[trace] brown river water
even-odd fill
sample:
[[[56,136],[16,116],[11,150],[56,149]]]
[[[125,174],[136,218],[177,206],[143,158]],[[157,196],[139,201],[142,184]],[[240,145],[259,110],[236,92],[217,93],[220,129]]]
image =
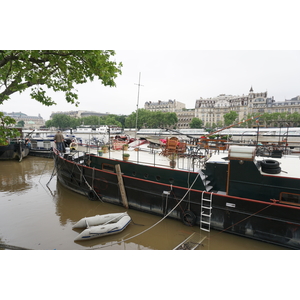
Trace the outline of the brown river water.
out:
[[[27,156],[22,162],[14,161],[0,161],[0,244],[36,250],[168,250],[172,249],[182,242],[194,232],[193,240],[198,242],[205,237],[204,241],[195,250],[284,250],[284,248],[218,231],[213,230],[209,233],[201,231],[197,226],[189,227],[176,220],[166,219],[147,231],[151,227],[159,221],[160,217],[129,209],[128,213],[132,219],[131,224],[122,232],[118,234],[81,242],[73,242],[81,230],[73,230],[72,226],[81,218],[95,215],[127,211],[122,207],[97,201],[91,201],[86,197],[70,191],[57,182],[54,172],[54,161],[50,159]]]

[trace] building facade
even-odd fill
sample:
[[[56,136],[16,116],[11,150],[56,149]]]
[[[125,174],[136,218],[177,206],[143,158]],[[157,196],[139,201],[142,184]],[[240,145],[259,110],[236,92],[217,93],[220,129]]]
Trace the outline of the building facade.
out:
[[[195,109],[182,109],[184,110],[179,110],[175,112],[177,116],[178,120],[178,124],[177,122],[176,127],[178,129],[186,129],[190,128],[190,124],[192,120],[195,116]]]
[[[185,104],[181,102],[174,100],[162,101],[160,100],[156,102],[148,101],[150,102],[145,102],[144,108],[147,110],[152,111],[173,112],[177,112],[175,111],[181,110],[185,108]]]
[[[4,115],[8,116],[16,120],[16,123],[20,122],[18,121],[23,121],[24,123],[24,127],[26,128],[33,129],[37,129],[45,125],[45,121],[44,120],[40,115],[40,114],[37,116],[29,116],[21,112],[17,112],[7,113],[4,112]]]
[[[190,123],[194,117],[198,118],[203,121],[204,126],[211,126],[214,124],[219,127],[224,126],[224,115],[232,111],[238,112],[238,117],[236,121],[239,122],[246,119],[249,114],[253,114],[257,115],[265,113],[270,113],[283,112],[292,113],[296,112],[300,113],[300,96],[297,96],[289,100],[279,101],[275,102],[274,97],[268,97],[267,92],[262,92],[254,93],[252,86],[247,95],[231,95],[221,94],[215,97],[209,98],[201,98],[195,101],[195,109],[186,109],[185,104],[175,100],[152,102],[150,101],[145,103],[145,109],[152,111],[173,112],[177,113],[178,121],[175,127],[179,129],[190,128]]]
[[[223,126],[224,122],[224,115],[230,112],[230,111],[234,111],[238,113],[238,122],[246,118],[248,114],[257,113],[264,113],[267,104],[272,104],[275,99],[267,97],[267,92],[254,93],[252,87],[247,95],[232,95],[220,94],[219,96],[212,98],[208,98],[196,100],[195,107],[195,117],[196,117],[202,120],[204,125],[210,125],[215,124],[218,126]]]

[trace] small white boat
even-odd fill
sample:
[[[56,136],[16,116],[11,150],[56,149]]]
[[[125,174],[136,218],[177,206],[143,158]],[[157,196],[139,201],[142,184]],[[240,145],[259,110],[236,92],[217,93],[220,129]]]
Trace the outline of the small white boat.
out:
[[[101,225],[107,223],[112,222],[116,222],[120,220],[124,215],[127,215],[127,212],[123,212],[125,213],[114,213],[102,215],[98,215],[90,217],[87,217],[83,218],[76,223],[72,228],[87,228],[91,226]]]
[[[109,235],[115,234],[121,232],[128,226],[131,221],[131,217],[125,213],[117,222],[109,223],[101,225],[89,227],[82,232],[76,237],[75,241],[79,241],[88,240],[104,236]]]

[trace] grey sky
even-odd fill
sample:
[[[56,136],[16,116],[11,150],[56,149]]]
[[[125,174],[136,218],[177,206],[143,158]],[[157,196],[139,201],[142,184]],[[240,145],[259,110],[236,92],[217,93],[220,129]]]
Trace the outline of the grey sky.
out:
[[[146,101],[166,101],[170,99],[185,103],[187,108],[194,108],[195,102],[200,97],[214,97],[222,93],[236,95],[248,94],[250,87],[253,87],[254,92],[268,92],[269,97],[274,96],[276,101],[282,101],[300,95],[300,51],[272,50],[238,50],[234,51],[226,50],[125,50],[116,50],[116,54],[113,59],[123,63],[122,74],[116,80],[117,88],[103,87],[99,81],[78,86],[80,106],[76,107],[65,102],[62,93],[51,93],[58,105],[47,107],[29,98],[29,93],[14,94],[11,99],[1,106],[0,110],[5,112],[20,111],[29,115],[41,115],[44,119],[48,120],[52,111],[74,110],[79,109],[118,114],[129,114],[136,109],[138,88],[139,72],[141,72],[141,84],[139,102],[139,108],[143,108]]]
[[[78,86],[80,107],[67,104],[61,93],[51,93],[58,105],[47,107],[29,98],[29,93],[15,94],[0,107],[0,111],[21,111],[29,115],[41,115],[44,119],[48,120],[52,111],[60,111],[81,109],[118,114],[129,114],[136,109],[139,72],[141,72],[141,83],[139,107],[143,108],[146,101],[153,101],[175,99],[186,104],[186,108],[194,108],[195,102],[200,97],[214,97],[222,93],[236,95],[248,94],[250,87],[256,92],[268,92],[269,97],[273,96],[277,102],[300,95],[300,47],[297,29],[299,25],[298,0],[286,0],[283,5],[281,1],[271,1],[253,0],[249,1],[231,0],[226,1],[220,0],[213,1],[189,0],[184,1],[154,0],[150,2],[134,0],[101,1],[101,5],[95,1],[90,1],[88,5],[78,5],[77,0],[63,5],[60,0],[58,10],[55,1],[42,14],[32,14],[31,6],[20,1],[5,3],[6,11],[14,10],[14,15],[20,24],[24,24],[24,28],[34,28],[30,34],[21,33],[18,25],[1,33],[1,39],[6,49],[116,49],[115,61],[123,63],[123,74],[116,79],[117,88],[104,87],[97,81]],[[12,23],[10,14],[4,14],[0,21],[3,28]]]

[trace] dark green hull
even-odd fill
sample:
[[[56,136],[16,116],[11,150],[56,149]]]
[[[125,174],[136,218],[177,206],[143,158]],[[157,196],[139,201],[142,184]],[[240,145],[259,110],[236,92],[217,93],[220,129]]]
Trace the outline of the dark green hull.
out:
[[[267,192],[257,193],[262,188],[257,185],[255,175],[246,185],[245,178],[241,176],[229,178],[229,185],[226,178],[227,171],[224,166],[220,167],[207,164],[207,172],[217,178],[216,183],[212,183],[220,192],[206,192],[207,186],[199,173],[172,169],[148,166],[90,155],[80,158],[76,161],[55,155],[58,179],[63,185],[72,190],[87,196],[92,200],[102,199],[103,201],[118,205],[123,205],[122,195],[120,191],[120,186],[115,169],[115,165],[119,164],[122,172],[122,178],[129,207],[143,212],[164,216],[170,213],[169,217],[179,220],[190,226],[201,223],[201,213],[203,209],[201,197],[212,198],[211,228],[294,249],[300,249],[300,206],[272,200],[267,194],[273,189],[273,195],[277,199],[280,188],[275,188],[280,178],[273,178],[273,186],[270,178],[263,178],[270,186]],[[287,191],[295,191],[299,194],[300,180],[293,180],[289,183],[285,182]],[[237,171],[241,172],[234,162],[231,166],[232,175]],[[221,192],[228,187],[232,195]],[[242,165],[247,169],[251,169],[250,165]]]

